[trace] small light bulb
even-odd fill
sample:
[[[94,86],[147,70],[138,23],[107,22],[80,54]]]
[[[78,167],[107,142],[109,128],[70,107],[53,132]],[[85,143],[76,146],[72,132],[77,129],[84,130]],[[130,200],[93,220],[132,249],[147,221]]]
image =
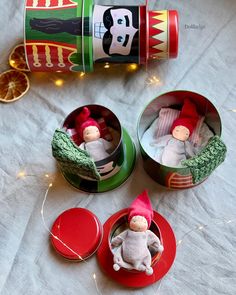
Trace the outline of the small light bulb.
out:
[[[138,65],[134,63],[133,64],[129,64],[127,67],[127,70],[130,71],[134,71],[138,69]]]
[[[110,66],[108,62],[106,62],[104,66],[105,70],[106,69],[110,68]]]
[[[157,83],[161,81],[155,76],[153,76],[154,83],[155,82]]]
[[[182,240],[180,240],[176,243],[179,245],[182,243]]]
[[[26,176],[26,172],[25,171],[21,171],[17,174],[17,178],[24,178]]]
[[[85,76],[85,73],[83,72],[81,72],[79,76],[81,77]]]
[[[59,87],[63,86],[64,82],[64,80],[62,79],[58,79],[54,82],[57,87]]]
[[[15,65],[15,60],[10,60],[10,65],[13,66]]]
[[[159,85],[161,81],[160,80],[157,76],[153,76],[149,78],[148,77],[147,84],[150,85],[155,85],[153,84]]]

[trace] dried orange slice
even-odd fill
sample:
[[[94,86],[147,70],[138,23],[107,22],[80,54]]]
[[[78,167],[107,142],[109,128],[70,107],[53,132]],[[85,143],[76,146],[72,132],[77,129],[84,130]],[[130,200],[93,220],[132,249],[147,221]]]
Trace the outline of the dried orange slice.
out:
[[[30,84],[29,85],[29,80],[26,74],[22,72],[14,70],[9,70],[0,74],[0,101],[8,103],[8,102],[12,102],[17,100],[21,98],[28,91]]]
[[[19,44],[13,49],[9,57],[9,63],[11,67],[17,70],[22,71],[29,71],[26,61],[25,54],[25,49],[23,44]]]

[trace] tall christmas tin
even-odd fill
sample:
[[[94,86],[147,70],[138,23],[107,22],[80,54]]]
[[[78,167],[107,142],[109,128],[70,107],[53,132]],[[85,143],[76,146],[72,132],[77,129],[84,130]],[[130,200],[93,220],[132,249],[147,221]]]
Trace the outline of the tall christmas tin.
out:
[[[222,128],[220,116],[214,105],[205,97],[197,93],[189,91],[173,91],[160,95],[148,104],[140,116],[138,126],[138,137],[145,171],[158,183],[168,188],[175,189],[182,189],[194,187],[203,181],[224,161],[226,153],[226,147],[220,138]],[[173,128],[178,119],[181,124],[177,125],[186,130],[184,126],[188,126],[189,121],[180,115],[184,113],[183,106],[187,99],[189,104],[194,105],[195,113],[197,112],[197,118],[195,121],[194,130],[188,140],[182,139],[177,139],[176,135],[173,135]],[[165,164],[175,161],[175,159],[183,159],[176,165]],[[185,112],[185,116],[192,116],[190,106]]]
[[[178,49],[178,16],[177,11],[170,10],[156,11],[148,11],[147,5],[135,6],[114,6],[94,5],[92,0],[26,0],[25,27],[25,49],[28,66],[31,71],[55,71],[66,72],[70,71],[75,72],[79,71],[88,72],[93,70],[93,64],[100,62],[109,62],[146,64],[148,60],[155,59],[164,59],[177,57]]]

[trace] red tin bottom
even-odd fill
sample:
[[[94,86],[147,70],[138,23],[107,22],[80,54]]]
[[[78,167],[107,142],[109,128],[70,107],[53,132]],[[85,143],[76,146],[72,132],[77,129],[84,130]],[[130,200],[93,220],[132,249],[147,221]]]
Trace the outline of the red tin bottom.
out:
[[[102,242],[97,252],[97,257],[100,265],[102,269],[106,274],[117,282],[125,286],[130,287],[139,288],[147,286],[156,282],[162,278],[169,270],[174,261],[176,253],[176,242],[175,237],[173,231],[171,227],[164,217],[163,217],[158,213],[154,211],[154,215],[153,220],[157,224],[159,228],[161,233],[164,250],[160,258],[153,266],[153,273],[151,276],[147,276],[144,272],[133,272],[122,269],[116,272],[113,268],[113,255],[110,249],[109,242],[111,231],[112,228],[119,218],[128,213],[128,209],[124,209],[112,215],[105,223],[103,227],[104,227],[104,233],[103,237]]]

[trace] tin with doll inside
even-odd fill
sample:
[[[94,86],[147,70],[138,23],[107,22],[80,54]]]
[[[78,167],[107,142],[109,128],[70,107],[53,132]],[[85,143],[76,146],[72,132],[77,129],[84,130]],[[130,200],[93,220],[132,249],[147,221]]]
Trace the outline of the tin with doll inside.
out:
[[[203,181],[224,161],[226,153],[226,147],[220,137],[222,129],[220,116],[214,105],[205,97],[197,93],[189,91],[172,91],[159,96],[149,103],[142,113],[139,120],[138,127],[138,137],[145,171],[158,183],[170,189],[182,189],[194,187]]]
[[[135,164],[136,154],[135,147],[127,131],[121,125],[115,114],[110,110],[102,105],[86,105],[76,109],[67,116],[61,128],[57,129],[54,134],[52,142],[52,149],[53,155],[56,160],[63,175],[70,184],[83,191],[90,192],[104,192],[114,189],[126,181],[133,170]]]

